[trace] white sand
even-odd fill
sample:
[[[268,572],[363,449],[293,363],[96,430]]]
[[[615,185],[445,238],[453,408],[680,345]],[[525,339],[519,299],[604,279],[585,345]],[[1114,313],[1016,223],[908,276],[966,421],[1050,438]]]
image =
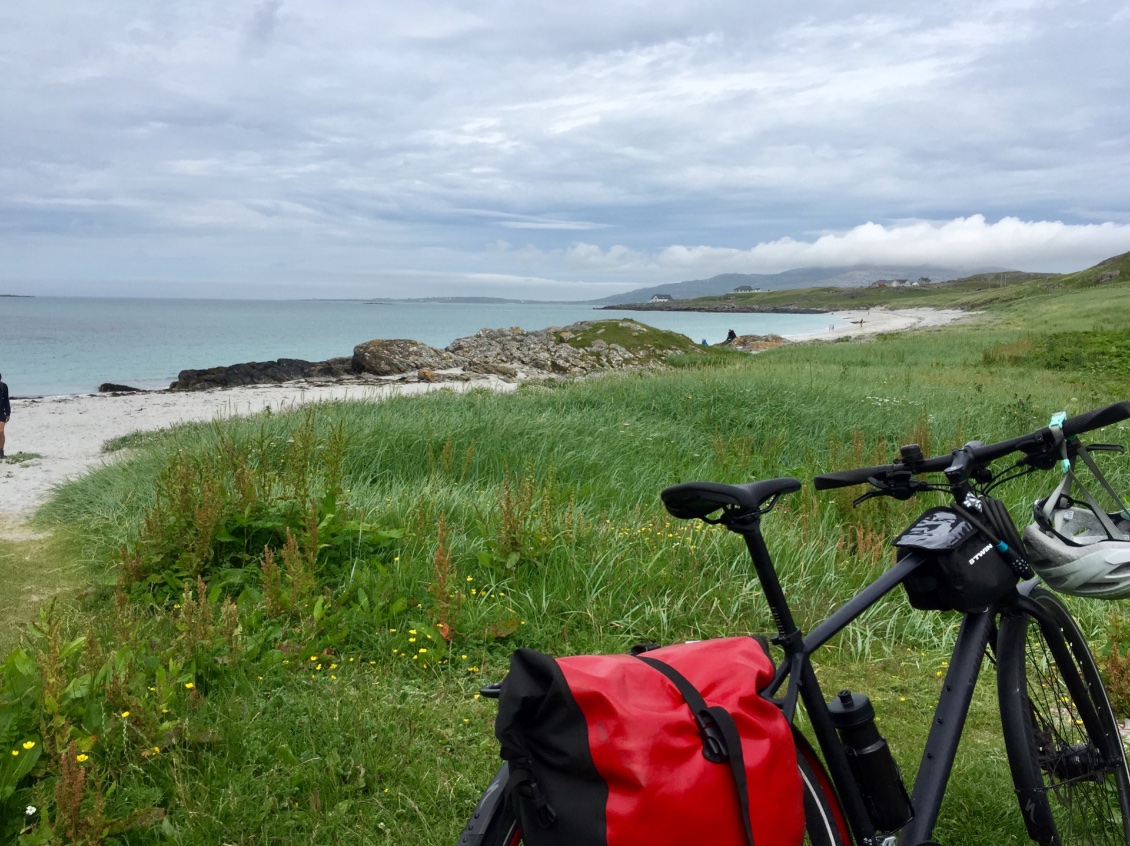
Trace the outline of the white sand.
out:
[[[817,332],[788,335],[791,340],[832,340],[845,336],[858,336],[920,328],[936,327],[963,321],[971,317],[971,313],[957,310],[945,310],[925,308],[890,310],[882,306],[873,309],[833,312],[828,315],[829,328]]]
[[[114,459],[101,451],[105,441],[135,432],[164,428],[180,423],[251,414],[265,409],[284,410],[310,402],[341,399],[378,400],[389,396],[440,389],[465,390],[472,387],[486,387],[502,391],[514,390],[515,384],[485,377],[471,382],[413,383],[382,386],[345,385],[314,387],[298,383],[192,392],[150,392],[127,395],[80,395],[12,400],[12,417],[6,429],[8,456],[23,453],[37,454],[41,457],[22,462],[0,461],[0,537],[25,537],[29,534],[23,524],[59,484]],[[829,330],[790,337],[794,340],[821,340],[943,325],[968,317],[967,312],[924,309],[892,310],[874,309],[829,314]]]

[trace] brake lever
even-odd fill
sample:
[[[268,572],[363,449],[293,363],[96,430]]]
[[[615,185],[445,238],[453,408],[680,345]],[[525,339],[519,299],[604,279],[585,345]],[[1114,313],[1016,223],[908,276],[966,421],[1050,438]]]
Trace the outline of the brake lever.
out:
[[[1121,453],[1125,452],[1125,446],[1118,444],[1090,444],[1085,446],[1086,452],[1108,452]]]
[[[933,489],[929,484],[913,477],[908,473],[898,473],[898,477],[893,483],[874,477],[867,480],[875,489],[865,493],[853,500],[853,508],[873,497],[886,496],[903,501],[908,500],[921,491]]]
[[[873,490],[860,495],[852,501],[853,507],[857,507],[861,504],[869,499],[876,497],[884,496],[888,495],[885,491]]]

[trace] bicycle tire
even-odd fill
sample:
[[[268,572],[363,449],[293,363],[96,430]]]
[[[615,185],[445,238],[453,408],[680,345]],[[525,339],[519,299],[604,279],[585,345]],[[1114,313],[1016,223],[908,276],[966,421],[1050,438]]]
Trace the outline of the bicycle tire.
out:
[[[1123,741],[1095,662],[1078,627],[1060,598],[1038,586],[1029,595],[1048,615],[1043,621],[1024,611],[1002,617],[998,639],[998,694],[1006,752],[1021,810],[1030,838],[1046,846],[1074,846],[1078,844],[1130,844],[1130,779]]]
[[[850,841],[842,813],[828,777],[811,747],[803,739],[798,745],[798,765],[802,778],[806,827],[805,846],[850,846]],[[476,807],[475,813],[465,829],[457,846],[520,846],[524,843],[513,806],[508,799],[500,799],[496,794],[497,786],[505,783],[506,769],[504,765]]]

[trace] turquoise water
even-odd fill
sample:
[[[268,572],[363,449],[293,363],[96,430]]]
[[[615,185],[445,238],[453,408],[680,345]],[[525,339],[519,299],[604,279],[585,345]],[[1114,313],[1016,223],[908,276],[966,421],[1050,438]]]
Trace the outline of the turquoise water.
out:
[[[519,326],[529,331],[587,320],[627,316],[656,327],[677,331],[697,341],[721,342],[732,327],[738,334],[789,334],[820,331],[827,323],[827,315],[744,315],[682,312],[640,312],[600,310],[581,304],[505,304],[373,303],[334,301],[258,301],[106,298],[0,297],[0,372],[14,397],[90,393],[105,381],[145,388],[166,388],[182,369],[197,369],[243,362],[293,358],[315,361],[351,355],[355,344],[374,339],[410,338],[439,348],[482,329]]]

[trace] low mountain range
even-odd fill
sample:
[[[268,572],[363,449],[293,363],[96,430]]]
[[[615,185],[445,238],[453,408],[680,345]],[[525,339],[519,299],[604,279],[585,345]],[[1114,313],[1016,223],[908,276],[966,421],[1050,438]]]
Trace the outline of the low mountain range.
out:
[[[979,273],[994,272],[998,269],[955,269],[923,265],[903,266],[869,266],[819,267],[800,268],[773,274],[750,274],[730,273],[717,275],[706,279],[690,280],[640,288],[596,300],[568,301],[574,304],[615,305],[648,302],[654,295],[665,294],[675,299],[689,299],[727,294],[742,286],[770,291],[820,287],[863,287],[882,280],[915,280],[926,278],[934,282],[954,280]],[[520,300],[477,296],[447,296],[388,300],[384,302],[441,303],[535,303],[540,301],[525,299]]]
[[[687,299],[727,294],[742,286],[767,290],[784,290],[821,287],[862,287],[881,280],[915,280],[926,278],[934,282],[947,281],[992,271],[988,269],[962,270],[921,265],[911,266],[864,266],[824,268],[820,267],[800,268],[773,274],[749,274],[729,273],[698,280],[692,280],[636,289],[594,301],[598,304],[611,305],[646,302],[654,295],[669,295],[675,299]]]

